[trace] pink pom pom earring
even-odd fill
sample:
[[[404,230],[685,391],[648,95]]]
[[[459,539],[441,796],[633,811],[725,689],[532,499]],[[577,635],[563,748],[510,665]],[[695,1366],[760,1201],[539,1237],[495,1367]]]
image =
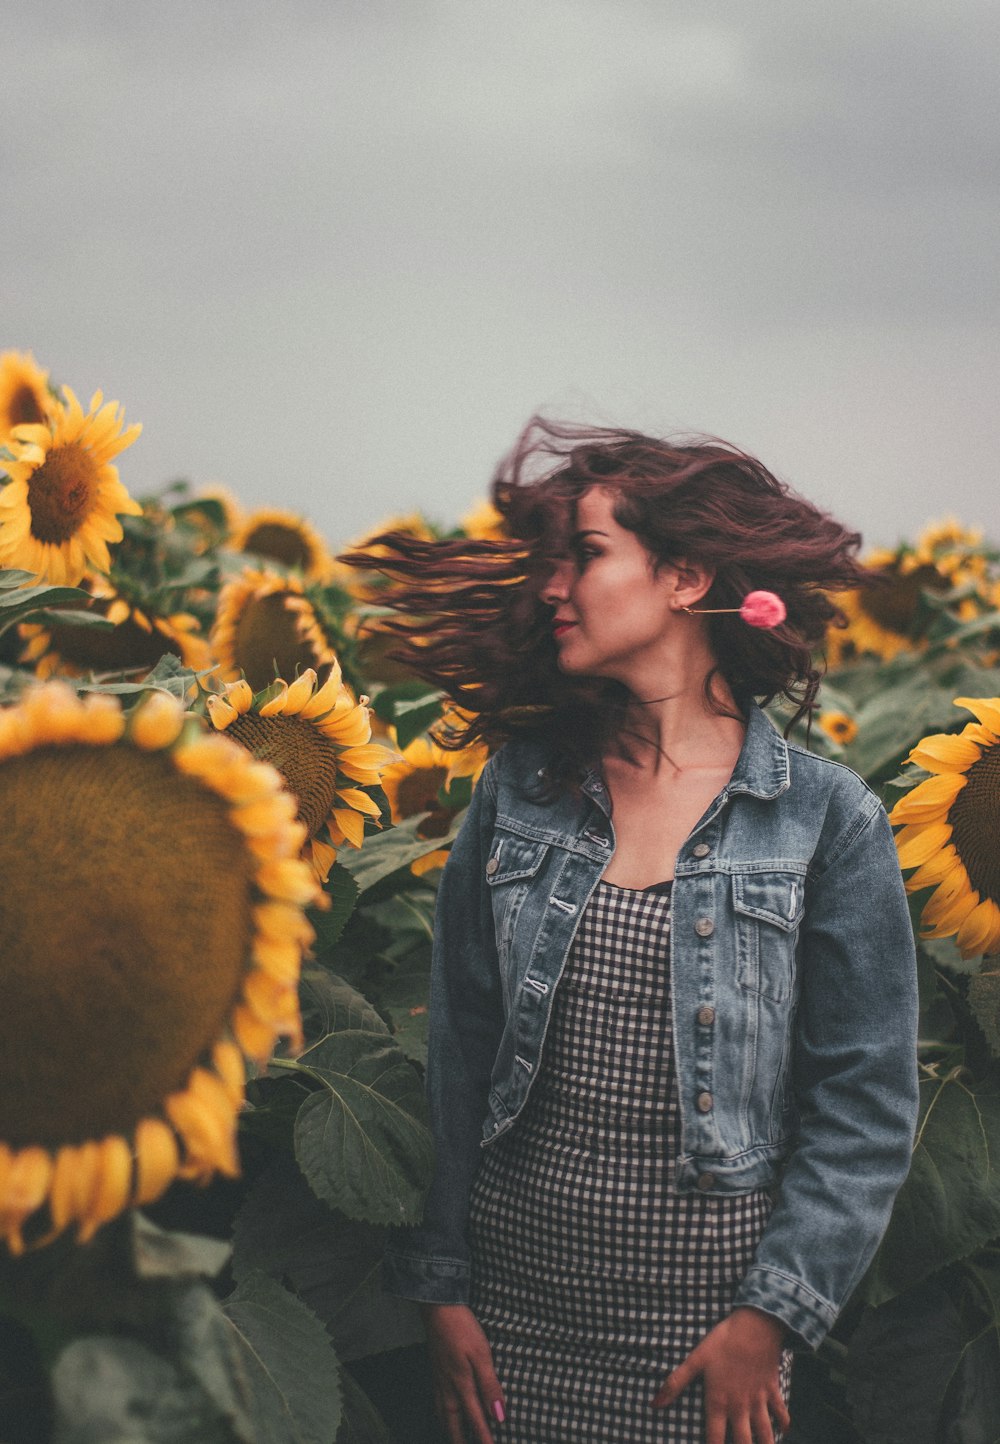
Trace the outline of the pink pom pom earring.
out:
[[[684,607],[680,609],[692,615],[738,613],[744,622],[756,628],[769,629],[777,626],[788,616],[784,602],[776,593],[765,590],[755,590],[747,594],[739,608],[707,609]]]

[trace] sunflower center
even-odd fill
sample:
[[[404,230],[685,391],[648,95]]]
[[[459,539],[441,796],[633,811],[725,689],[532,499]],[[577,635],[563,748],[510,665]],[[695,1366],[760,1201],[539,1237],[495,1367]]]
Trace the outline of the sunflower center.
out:
[[[99,467],[86,447],[74,442],[52,448],[41,465],[32,474],[28,483],[32,533],[39,542],[61,544],[73,537],[91,511],[99,479]]]
[[[244,551],[275,560],[289,567],[298,567],[306,571],[313,562],[312,551],[305,537],[294,528],[271,522],[263,522],[253,528],[244,543]]]
[[[952,840],[967,871],[971,887],[984,899],[989,898],[1000,906],[1000,851],[997,847],[998,825],[1000,821],[1000,743],[996,743],[983,753],[979,760],[968,767],[966,784],[949,810],[948,819],[952,826]]]
[[[861,593],[860,609],[884,628],[901,636],[910,636],[917,616],[923,591],[943,592],[949,589],[950,583],[932,564],[923,564],[907,574],[900,574],[889,568],[880,573],[876,584]]]
[[[288,788],[298,801],[298,818],[306,827],[310,836],[315,836],[332,811],[337,783],[337,750],[333,743],[309,722],[293,717],[262,717],[252,712],[240,716],[227,728],[226,735],[236,740],[257,758],[269,763],[282,773]]]
[[[49,626],[50,650],[58,656],[62,664],[82,672],[90,671],[105,672],[139,669],[150,670],[165,653],[180,657],[182,653],[179,644],[156,628],[151,633],[141,627],[129,616],[111,631],[90,627],[76,627],[56,623]],[[105,613],[108,603],[97,604],[94,609]]]
[[[253,597],[248,600],[236,624],[234,638],[234,662],[237,669],[241,669],[254,692],[262,690],[274,681],[276,674],[284,677],[295,676],[307,667],[315,667],[319,673],[317,654],[307,639],[300,634],[297,613],[288,606],[294,595],[283,591],[260,597]]]
[[[5,825],[0,830],[0,935],[4,944],[2,978],[7,1003],[0,1013],[0,1137],[16,1147],[38,1142],[50,1147],[128,1131],[185,1082],[190,1070],[223,1029],[242,985],[250,939],[252,856],[230,821],[225,801],[176,771],[164,753],[70,745],[44,748],[0,763]]]
[[[25,424],[38,424],[44,420],[44,413],[33,388],[24,383],[15,390],[9,401],[8,407],[10,427]]]

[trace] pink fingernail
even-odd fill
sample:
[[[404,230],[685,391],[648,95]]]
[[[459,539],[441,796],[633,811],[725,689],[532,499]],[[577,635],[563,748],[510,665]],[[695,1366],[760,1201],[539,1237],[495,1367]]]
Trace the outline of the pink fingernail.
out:
[[[498,1399],[493,1402],[493,1411],[497,1421],[501,1423],[505,1422],[505,1413],[503,1405],[501,1401]]]

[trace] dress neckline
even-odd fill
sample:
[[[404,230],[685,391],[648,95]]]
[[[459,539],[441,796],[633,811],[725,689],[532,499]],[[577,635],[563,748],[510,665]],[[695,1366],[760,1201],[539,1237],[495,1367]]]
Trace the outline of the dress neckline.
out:
[[[673,879],[667,879],[653,883],[641,888],[629,887],[611,882],[602,878],[599,883],[606,887],[610,887],[622,892],[651,893],[663,895],[669,895],[672,889]]]

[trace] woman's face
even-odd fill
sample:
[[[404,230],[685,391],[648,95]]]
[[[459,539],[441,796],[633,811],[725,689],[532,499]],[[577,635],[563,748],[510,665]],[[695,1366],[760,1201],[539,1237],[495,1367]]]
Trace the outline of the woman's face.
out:
[[[678,623],[680,607],[691,604],[707,588],[690,585],[690,576],[665,563],[654,571],[654,559],[634,532],[623,527],[613,518],[614,492],[596,485],[584,493],[577,504],[575,527],[567,557],[559,559],[540,596],[553,610],[553,631],[559,654],[559,669],[569,673],[613,678],[627,683],[643,670],[643,664],[660,660]]]

